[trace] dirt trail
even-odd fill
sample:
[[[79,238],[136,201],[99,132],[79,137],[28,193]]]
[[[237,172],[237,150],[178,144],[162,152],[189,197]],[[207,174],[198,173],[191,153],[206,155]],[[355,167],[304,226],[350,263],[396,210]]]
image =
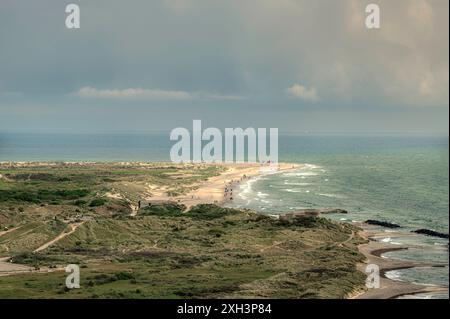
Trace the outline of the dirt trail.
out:
[[[351,233],[348,238],[341,242],[336,243],[335,245],[342,247],[345,244],[349,242],[354,239],[355,235],[355,232],[353,231],[351,231]]]
[[[35,270],[33,267],[31,267],[24,265],[16,264],[8,262],[8,261],[10,257],[6,257],[4,258],[0,258],[0,276],[4,276],[9,275],[21,273],[29,273]]]
[[[35,249],[34,252],[39,252],[46,249],[47,248],[60,240],[71,234],[80,226],[84,223],[84,221],[82,222],[71,224],[69,225],[71,229],[69,232],[66,232],[65,230],[55,238],[48,242]]]
[[[0,276],[4,276],[20,274],[27,273],[44,273],[62,270],[62,268],[48,268],[46,267],[38,269],[25,265],[17,264],[9,262],[12,257],[2,257],[0,260]],[[56,237],[48,242],[35,249],[34,252],[38,252],[44,250],[53,244],[73,233],[78,227],[82,225],[85,221],[73,224],[70,224],[70,231],[64,231]],[[12,229],[8,231],[12,231]]]
[[[23,226],[19,226],[15,227],[5,231],[0,231],[0,237],[16,230],[22,227]]]

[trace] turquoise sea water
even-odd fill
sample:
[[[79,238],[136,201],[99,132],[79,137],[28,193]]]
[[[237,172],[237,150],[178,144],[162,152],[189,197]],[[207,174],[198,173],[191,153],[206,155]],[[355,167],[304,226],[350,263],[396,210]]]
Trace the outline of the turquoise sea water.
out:
[[[295,171],[263,176],[241,185],[239,194],[231,205],[253,209],[266,213],[277,213],[312,207],[334,207],[349,210],[349,215],[329,216],[336,219],[354,220],[379,219],[401,224],[406,234],[412,229],[428,228],[447,233],[449,226],[449,152],[448,137],[390,136],[282,135],[279,139],[279,159],[284,162],[307,163],[305,167]],[[168,134],[145,134],[139,133],[117,134],[50,134],[0,133],[0,161],[169,161],[170,142]],[[388,231],[385,240],[394,244],[409,243],[418,247],[413,250],[388,253],[388,258],[448,262],[448,240],[422,236],[389,237]],[[421,268],[397,271],[390,275],[397,280],[412,281],[427,284],[448,285],[448,267],[439,269]],[[442,294],[423,296],[441,298]]]
[[[386,228],[386,237],[381,239],[394,245],[409,244],[417,248],[411,250],[391,252],[383,257],[448,264],[448,240],[423,236],[410,236],[410,231],[419,228],[427,228],[448,233],[449,221],[449,203],[448,138],[425,137],[346,137],[342,136],[336,137],[317,136],[305,138],[293,136],[288,136],[282,139],[280,150],[281,161],[307,163],[306,167],[290,172],[284,172],[260,177],[240,186],[240,191],[232,206],[249,208],[273,214],[285,211],[293,211],[303,208],[342,208],[349,211],[348,215],[331,215],[330,218],[351,221],[363,221],[367,219],[378,219],[400,224],[405,235],[393,237]],[[438,268],[427,267],[400,270],[388,272],[389,277],[396,280],[448,287],[448,267]],[[448,293],[416,295],[425,298],[448,298]]]
[[[252,183],[250,190],[246,189],[247,185],[243,185],[243,191],[249,193],[238,198],[237,205],[242,205],[272,213],[302,208],[321,207],[337,207],[346,209],[352,213],[345,217],[352,219],[385,219],[411,228],[426,227],[448,233],[449,182],[448,159],[448,139],[438,138],[384,137],[318,137],[298,138],[294,136],[281,137],[280,146],[280,161],[307,163],[307,167],[297,171],[265,176]]]

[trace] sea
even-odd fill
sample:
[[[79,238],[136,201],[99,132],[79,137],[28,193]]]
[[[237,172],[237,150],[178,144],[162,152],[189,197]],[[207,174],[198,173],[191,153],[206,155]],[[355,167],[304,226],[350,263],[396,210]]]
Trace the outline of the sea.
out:
[[[382,220],[401,225],[405,236],[389,236],[389,230],[385,229],[386,237],[380,239],[393,245],[410,244],[414,249],[386,253],[382,257],[395,259],[434,262],[448,265],[444,267],[424,267],[390,271],[385,275],[394,280],[449,287],[448,253],[448,240],[420,235],[410,236],[412,230],[424,228],[449,233],[449,136],[408,134],[280,134],[279,139],[279,161],[306,164],[297,170],[263,175],[243,183],[230,206],[256,210],[264,214],[278,214],[305,208],[340,208],[349,211],[347,215],[326,215],[332,219],[351,222],[372,219]],[[116,133],[35,133],[0,132],[0,161],[170,161],[170,149],[174,142],[169,140],[169,133],[146,133],[138,132]],[[448,293],[407,295],[401,298],[449,298]]]

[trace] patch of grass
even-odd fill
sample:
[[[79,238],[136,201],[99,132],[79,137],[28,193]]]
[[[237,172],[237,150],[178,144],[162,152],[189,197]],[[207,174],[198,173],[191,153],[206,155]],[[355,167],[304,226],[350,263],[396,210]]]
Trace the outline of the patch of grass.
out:
[[[61,200],[72,200],[84,197],[88,195],[89,191],[86,189],[60,190],[51,190],[44,189],[40,190],[0,190],[0,202],[14,201],[23,202],[35,203],[48,202],[57,202]]]
[[[80,207],[85,206],[87,203],[87,201],[83,200],[78,200],[74,201],[73,205]]]
[[[204,220],[211,220],[225,217],[226,216],[232,215],[240,213],[240,211],[235,209],[222,207],[212,204],[200,204],[193,207],[186,213],[184,215],[195,219]]]
[[[208,234],[210,234],[212,236],[216,237],[220,237],[226,233],[222,230],[217,228],[213,228],[213,229],[208,230]]]
[[[96,207],[103,206],[107,201],[106,199],[102,198],[96,198],[94,199],[90,202],[89,207]]]
[[[139,213],[141,215],[150,215],[170,217],[188,217],[193,219],[202,220],[211,220],[221,218],[239,213],[240,211],[235,209],[222,207],[212,204],[200,204],[193,207],[187,212],[183,212],[186,208],[184,205],[167,203],[168,204],[154,204],[150,206],[142,208]]]
[[[329,220],[321,217],[312,217],[308,216],[306,217],[294,218],[291,220],[278,220],[276,224],[279,226],[284,227],[290,227],[290,226],[306,228],[332,228],[336,227],[336,224]]]
[[[169,217],[175,217],[182,216],[183,211],[187,208],[183,205],[179,204],[173,204],[167,203],[169,204],[153,204],[150,206],[145,207],[140,209],[139,214],[144,216],[147,215],[151,215]]]

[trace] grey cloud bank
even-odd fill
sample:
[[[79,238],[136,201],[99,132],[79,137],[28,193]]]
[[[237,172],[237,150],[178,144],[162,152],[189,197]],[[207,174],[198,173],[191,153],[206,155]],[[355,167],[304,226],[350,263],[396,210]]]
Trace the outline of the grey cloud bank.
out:
[[[189,123],[195,118],[218,127],[242,126],[279,127],[281,131],[416,131],[447,132],[449,70],[448,57],[448,0],[420,0],[376,1],[381,7],[381,30],[369,30],[364,27],[365,6],[372,1],[347,0],[331,1],[258,0],[242,1],[191,1],[187,0],[163,1],[72,1],[81,7],[81,29],[69,30],[64,27],[66,2],[45,0],[41,1],[4,0],[0,4],[0,129],[37,129],[60,130],[119,129],[166,130]]]
[[[197,92],[175,91],[156,89],[147,89],[137,88],[102,90],[90,87],[83,87],[78,91],[71,94],[74,96],[89,98],[99,98],[122,99],[160,100],[178,100],[201,99],[209,99],[238,100],[243,98],[243,97],[228,95],[220,95]]]

